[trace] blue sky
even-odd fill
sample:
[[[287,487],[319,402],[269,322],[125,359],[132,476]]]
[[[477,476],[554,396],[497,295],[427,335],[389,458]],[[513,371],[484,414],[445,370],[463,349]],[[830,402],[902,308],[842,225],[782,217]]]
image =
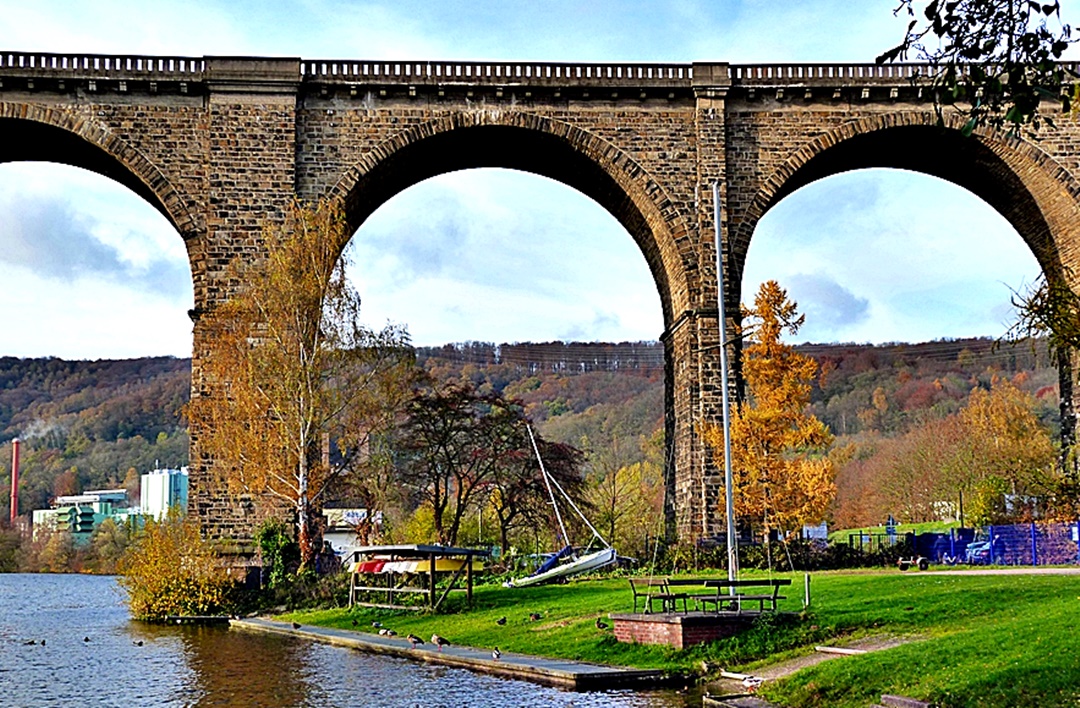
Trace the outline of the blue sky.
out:
[[[905,22],[892,17],[895,0],[734,0],[650,2],[562,2],[274,1],[130,2],[124,0],[0,2],[0,50],[142,54],[299,56],[305,58],[376,58],[589,61],[865,62],[900,40]],[[499,170],[479,170],[443,175],[407,190],[380,208],[358,232],[351,247],[352,277],[362,294],[366,321],[376,326],[391,321],[407,324],[415,342],[657,339],[662,329],[659,300],[641,254],[615,220],[583,195],[541,177]],[[912,173],[877,170],[843,174],[811,185],[785,199],[762,220],[749,251],[743,298],[764,279],[778,278],[808,314],[798,341],[923,341],[933,338],[1001,334],[1010,316],[1010,293],[1038,275],[1036,261],[1009,225],[982,201],[947,183]],[[190,353],[192,293],[183,244],[163,218],[127,190],[95,175],[50,164],[0,164],[0,310],[5,313],[0,355],[96,358]]]

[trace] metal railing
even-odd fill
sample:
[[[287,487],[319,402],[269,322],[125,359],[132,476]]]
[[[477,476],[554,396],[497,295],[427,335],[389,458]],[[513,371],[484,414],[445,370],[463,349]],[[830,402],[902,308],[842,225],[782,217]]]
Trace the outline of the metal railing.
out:
[[[730,70],[732,85],[757,86],[802,86],[827,85],[831,86],[854,85],[862,86],[873,85],[910,85],[917,77],[930,75],[932,68],[929,64],[882,64],[863,63],[859,64],[773,64],[731,65]],[[1060,62],[1060,66],[1069,74],[1076,76],[1080,62]],[[971,65],[962,65],[959,70],[964,73]]]
[[[732,65],[730,69],[732,85],[775,86],[797,85],[909,84],[914,77],[927,72],[928,65],[912,64],[755,64],[751,65]]]

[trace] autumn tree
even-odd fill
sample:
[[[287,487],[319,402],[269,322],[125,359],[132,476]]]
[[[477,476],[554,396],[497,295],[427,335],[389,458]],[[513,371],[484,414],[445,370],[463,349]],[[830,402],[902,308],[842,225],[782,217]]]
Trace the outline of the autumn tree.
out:
[[[633,549],[644,549],[645,539],[663,532],[663,507],[664,491],[663,468],[663,431],[657,431],[651,438],[639,440],[637,445],[632,446],[613,438],[612,442],[615,449],[600,455],[601,465],[594,460],[585,498],[595,510],[596,527],[605,532],[608,540],[623,553],[631,553]],[[629,447],[639,448],[631,455],[619,454],[619,444]]]
[[[927,421],[902,434],[870,443],[869,449],[845,465],[840,474],[845,489],[836,515],[850,527],[880,523],[889,513],[906,522],[925,522],[955,514],[963,496],[966,521],[976,525],[1030,520],[1035,509],[1022,504],[1006,509],[1005,494],[1014,495],[1017,500],[1041,498],[1043,507],[1056,498],[1060,476],[1054,472],[1055,449],[1049,433],[1034,412],[1036,404],[1032,396],[1020,390],[1015,383],[1002,377],[994,377],[989,388],[975,387],[962,410],[941,419]]]
[[[975,389],[959,416],[965,430],[964,445],[969,451],[970,465],[959,481],[973,492],[969,497],[969,508],[974,523],[995,523],[1030,520],[1031,516],[1018,509],[1010,518],[1004,503],[1004,494],[1011,494],[1021,498],[1040,496],[1047,497],[1053,493],[1056,477],[1053,470],[1055,450],[1049,434],[1033,413],[1034,402],[1031,396],[1021,391],[1008,379],[996,378],[989,389]]]
[[[222,614],[233,610],[232,602],[237,584],[222,564],[212,545],[200,536],[198,523],[174,510],[162,521],[148,520],[144,529],[127,548],[118,563],[119,584],[126,592],[131,615],[137,619],[161,621],[168,616]]]
[[[780,340],[784,332],[796,334],[804,319],[786,293],[775,281],[767,281],[759,289],[752,308],[743,308],[743,318],[749,320],[747,345],[743,355],[743,373],[747,389],[747,401],[738,404],[732,413],[731,432],[735,511],[738,520],[764,529],[766,536],[772,528],[789,532],[805,523],[819,523],[836,492],[834,466],[826,455],[834,437],[825,425],[807,411],[817,370],[816,363]],[[710,425],[703,430],[706,441],[713,447],[717,464],[723,465],[723,433],[718,425]]]
[[[449,385],[442,387],[428,386],[418,390],[408,405],[407,420],[398,439],[402,480],[432,512],[434,529],[438,543],[454,545],[463,517],[480,499],[489,487],[501,464],[520,461],[528,452],[522,421],[521,406],[496,394],[481,394],[468,385]]]
[[[1058,61],[1074,40],[1069,25],[1061,23],[1061,0],[927,0],[901,0],[893,13],[910,19],[903,42],[877,56],[878,65],[911,59],[929,64],[927,75],[918,78],[929,83],[940,124],[944,124],[943,107],[960,103],[966,120],[963,131],[969,134],[981,125],[1002,128],[1015,136],[1023,126],[1035,130],[1052,120],[1039,108],[1044,99],[1057,103],[1066,111],[1070,108],[1071,92],[1062,90],[1063,84],[1072,77]]]
[[[106,518],[93,532],[90,540],[92,552],[91,557],[95,572],[110,574],[115,574],[118,561],[123,555],[131,541],[132,525],[118,523],[112,518]]]
[[[517,447],[508,447],[504,456],[495,467],[485,491],[488,496],[487,507],[492,512],[499,530],[500,547],[503,553],[510,551],[511,539],[525,531],[555,528],[549,496],[535,454],[529,447],[526,433],[523,429]],[[568,493],[573,493],[581,487],[581,469],[585,461],[582,451],[570,445],[544,440],[538,433],[534,433],[538,449],[546,470]]]
[[[189,416],[202,432],[202,447],[214,455],[214,464],[228,488],[238,492],[264,494],[292,509],[303,568],[311,567],[322,546],[321,505],[328,492],[340,479],[356,472],[372,439],[392,427],[410,389],[412,357],[404,330],[390,326],[375,332],[360,323],[360,297],[345,277],[346,260],[341,254],[350,234],[339,210],[329,203],[312,207],[296,202],[287,209],[284,218],[263,230],[264,255],[250,263],[234,261],[230,270],[231,279],[244,285],[204,317],[206,340],[214,343],[214,352],[201,363],[208,389],[190,403]]]

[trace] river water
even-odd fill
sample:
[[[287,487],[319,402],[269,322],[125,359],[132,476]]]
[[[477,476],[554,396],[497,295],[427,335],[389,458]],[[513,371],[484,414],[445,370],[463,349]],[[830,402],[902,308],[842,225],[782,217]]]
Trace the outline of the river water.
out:
[[[308,706],[469,707],[489,708],[513,706],[648,707],[679,708],[701,704],[700,695],[685,695],[669,690],[643,692],[619,691],[576,693],[444,667],[381,656],[279,636],[232,631],[224,627],[164,626],[131,621],[114,577],[75,575],[0,574],[0,707],[29,708],[52,706]]]

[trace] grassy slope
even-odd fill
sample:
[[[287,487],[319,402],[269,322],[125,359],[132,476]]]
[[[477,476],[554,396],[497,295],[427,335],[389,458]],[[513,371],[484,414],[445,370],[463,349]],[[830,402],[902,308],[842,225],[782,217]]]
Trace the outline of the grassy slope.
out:
[[[1074,706],[1080,703],[1080,637],[1074,629],[1080,610],[1080,576],[972,576],[945,577],[913,574],[877,576],[835,576],[821,580],[819,618],[842,628],[870,627],[929,636],[927,640],[886,651],[823,664],[807,669],[765,693],[782,703],[794,706],[863,706],[887,692],[927,699],[943,706]]]
[[[939,533],[946,533],[951,529],[959,526],[959,522],[948,522],[934,521],[921,523],[897,524],[896,531],[899,536],[908,533],[922,534],[934,532]],[[829,533],[829,543],[847,543],[850,535],[865,534],[873,534],[882,535],[886,534],[886,526],[880,526],[837,530]]]
[[[375,632],[370,623],[376,619],[403,635],[409,631],[426,638],[436,631],[457,643],[531,654],[693,672],[705,661],[712,667],[737,668],[768,657],[807,651],[810,646],[840,637],[873,634],[913,635],[925,639],[883,652],[825,662],[766,689],[766,695],[789,706],[863,706],[887,692],[932,700],[944,706],[1075,706],[1080,700],[1080,635],[1074,631],[1080,611],[1080,576],[937,576],[889,572],[819,573],[813,579],[813,613],[804,621],[781,622],[757,628],[739,637],[680,652],[668,648],[619,644],[609,630],[597,630],[594,621],[610,612],[630,612],[631,595],[625,579],[586,581],[561,586],[513,589],[490,586],[478,589],[476,610],[436,616],[382,611],[329,610],[294,614],[290,618],[303,623],[350,628],[355,618],[359,629]],[[797,612],[801,607],[801,575],[781,608]],[[541,621],[529,622],[531,611],[543,614]],[[504,627],[494,623],[501,615],[509,619]]]

